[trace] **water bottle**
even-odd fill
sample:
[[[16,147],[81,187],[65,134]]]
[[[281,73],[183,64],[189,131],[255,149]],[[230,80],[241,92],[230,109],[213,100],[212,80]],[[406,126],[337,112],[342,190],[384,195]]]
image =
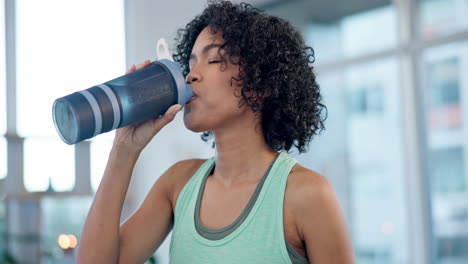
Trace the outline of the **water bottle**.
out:
[[[179,63],[165,59],[154,61],[147,67],[95,86],[57,99],[53,105],[53,119],[55,127],[61,139],[68,144],[74,144],[120,127],[155,118],[165,113],[168,108],[177,103],[183,106],[192,98],[192,89],[185,81]]]

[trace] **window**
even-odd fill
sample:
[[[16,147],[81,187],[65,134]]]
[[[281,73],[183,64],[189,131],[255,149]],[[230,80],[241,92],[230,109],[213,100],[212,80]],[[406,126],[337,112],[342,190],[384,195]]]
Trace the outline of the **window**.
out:
[[[92,202],[92,197],[78,197],[56,198],[50,197],[52,198],[46,198],[41,201],[42,215],[40,223],[41,223],[41,229],[43,233],[41,247],[42,252],[41,257],[41,263],[73,263],[75,256],[73,256],[73,250],[64,250],[58,247],[57,241],[59,236],[62,234],[75,236],[79,242],[81,233],[83,228],[86,217]],[[76,252],[76,247],[74,251]]]
[[[24,166],[24,181],[26,190],[33,192],[46,191],[69,191],[73,188],[75,179],[74,178],[75,171],[74,170],[74,147],[67,145],[60,141],[50,138],[27,138],[24,143],[24,163],[28,166]]]
[[[458,32],[464,29],[468,28],[468,16],[466,15],[468,12],[468,1],[464,0],[417,0],[419,5],[420,19],[420,31],[423,37],[429,39],[447,35]]]
[[[325,103],[329,110],[329,117],[326,122],[327,130],[312,142],[309,153],[302,158],[297,158],[327,177],[333,185],[344,208],[351,230],[358,263],[408,263],[410,259],[409,245],[407,241],[408,219],[406,208],[404,157],[404,149],[402,139],[401,101],[399,67],[399,58],[377,53],[394,49],[398,46],[397,15],[394,7],[390,5],[345,17],[333,24],[311,24],[307,29],[306,34],[308,42],[316,51],[318,80]],[[373,54],[378,54],[371,59],[345,64],[343,61]],[[334,67],[321,71],[320,65],[329,63]]]
[[[0,231],[4,234],[10,234],[16,230],[27,230],[27,237],[33,236],[34,243],[27,242],[31,252],[40,254],[25,255],[23,251],[15,250],[16,244],[22,244],[14,239],[10,240],[11,254],[17,260],[57,263],[73,262],[73,250],[65,251],[58,247],[57,240],[60,234],[72,234],[79,238],[85,218],[93,198],[87,195],[86,180],[77,193],[72,193],[75,183],[75,171],[82,177],[90,177],[88,161],[90,154],[87,141],[80,145],[71,146],[62,142],[55,130],[52,119],[52,104],[55,99],[112,79],[124,74],[125,70],[124,0],[112,0],[94,1],[90,0],[76,1],[47,0],[41,1],[16,0],[7,2],[7,7],[14,7],[14,12],[8,12],[9,30],[16,35],[16,44],[15,51],[16,69],[12,69],[13,65],[6,65],[7,69],[16,72],[16,87],[9,87],[16,95],[16,107],[11,115],[16,117],[16,127],[9,138],[13,152],[7,154],[23,153],[23,163],[15,163],[11,171],[23,173],[25,190],[31,192],[40,192],[31,203],[23,203],[25,194],[11,195],[6,204],[7,213],[14,217],[27,215],[29,220],[40,225],[30,225],[26,222],[20,221],[4,230],[4,206],[0,203]],[[1,162],[5,141],[0,136],[0,170],[5,168]],[[3,85],[0,85],[0,109],[4,99]],[[0,129],[3,124],[4,111],[0,111]],[[102,140],[106,136],[98,136],[96,140]],[[0,73],[0,82],[3,77],[3,69]],[[75,167],[75,161],[79,165],[84,167]],[[40,236],[40,240],[36,240],[35,235]],[[58,195],[52,192],[65,192]]]
[[[3,0],[0,0],[0,189],[0,195],[4,196],[3,195],[4,189],[4,178],[6,177],[8,168],[7,167],[7,144],[6,140],[4,136],[6,132],[6,118],[7,120],[6,111],[6,67],[5,30],[5,12],[4,8],[5,4]],[[4,199],[0,199],[0,250],[5,253],[6,249],[6,235],[5,237],[6,231],[6,208],[5,204]],[[0,256],[3,257],[4,253],[3,252]]]
[[[318,81],[321,87],[324,101],[329,111],[329,117],[326,122],[326,131],[312,141],[309,152],[298,156],[298,161],[324,175],[332,184],[344,209],[351,230],[358,263],[408,263],[409,257],[407,237],[408,221],[406,212],[405,179],[403,162],[404,154],[401,135],[402,129],[400,112],[401,106],[399,85],[398,60],[394,58],[387,58],[354,65],[341,69],[318,74]]]
[[[6,61],[5,54],[6,56],[5,43],[5,18],[4,1],[0,1],[0,64],[0,179],[5,178],[7,173],[7,148],[6,141],[4,137],[6,130],[6,122],[7,118],[6,113]]]
[[[2,179],[6,177],[7,173],[7,143],[5,138],[4,137],[0,137],[0,179]]]
[[[428,102],[429,112],[427,121],[430,129],[435,131],[456,129],[460,129],[462,126],[462,104],[460,96],[460,80],[458,76],[459,74],[460,62],[457,56],[450,57],[443,58],[427,63],[426,65],[428,89],[430,89],[428,96]]]
[[[351,199],[353,211],[352,216],[352,229],[354,237],[357,258],[359,263],[406,263],[408,258],[407,245],[405,241],[407,222],[405,210],[404,181],[403,172],[401,130],[399,92],[398,64],[396,59],[385,59],[359,65],[355,65],[345,70],[345,81],[347,89],[351,94],[364,94],[365,100],[360,112],[349,111],[350,115],[347,118],[347,148],[349,152],[349,158],[351,181]],[[354,100],[351,95],[348,100]]]
[[[437,259],[442,263],[462,263],[468,261],[468,206],[467,200],[468,194],[468,171],[466,165],[468,161],[467,149],[468,145],[466,130],[467,102],[468,80],[465,75],[468,70],[468,42],[449,44],[426,50],[423,59],[424,80],[423,87],[425,98],[425,108],[426,122],[428,167],[430,188],[430,196],[432,207],[433,237]]]
[[[55,99],[112,79],[124,74],[125,70],[125,59],[123,1],[106,0],[102,1],[89,0],[74,2],[56,0],[36,1],[18,0],[16,4],[17,66],[17,128],[19,136],[27,138],[24,149],[25,157],[25,185],[29,191],[46,191],[50,181],[55,190],[67,191],[72,190],[75,175],[73,147],[68,148],[59,138],[55,130],[52,119],[52,104]],[[59,160],[63,172],[47,173],[50,168],[41,164],[53,164]],[[46,143],[55,151],[66,151],[63,155],[48,150],[49,157],[42,152]]]
[[[309,43],[315,49],[317,62],[320,63],[343,57],[351,57],[371,52],[376,52],[395,47],[397,44],[397,31],[396,14],[395,9],[391,6],[384,7],[345,17],[333,23],[323,24],[313,23],[308,26],[304,34]]]
[[[105,134],[99,135],[96,139],[92,141],[90,148],[91,156],[90,154],[91,180],[91,185],[93,190],[95,191],[97,190],[103,175],[107,162],[112,145],[115,132],[111,131],[111,132]]]
[[[328,131],[312,142],[311,151],[306,159],[309,164],[330,179],[344,205],[349,207],[346,213],[350,222],[358,263],[410,263],[413,259],[442,264],[455,263],[468,262],[468,173],[467,132],[466,127],[468,112],[468,42],[466,42],[468,30],[468,0],[412,0],[417,7],[413,12],[406,1],[398,1],[402,8],[384,7],[345,17],[335,23],[327,24],[312,23],[305,31],[306,38],[316,51],[318,78],[330,115],[326,125]],[[407,241],[426,243],[418,238],[408,238],[412,225],[427,226],[432,236],[426,246],[414,246]],[[423,204],[430,204],[417,219],[408,219],[408,209]],[[399,42],[397,28],[414,28],[420,32],[419,36],[402,32],[405,42]],[[429,181],[429,186],[421,185],[420,193],[413,196],[414,185],[409,187],[408,183]],[[424,110],[423,120],[416,120],[418,115],[401,117],[403,113],[419,113],[419,108]],[[404,146],[402,135],[409,135],[417,142],[411,142],[412,146]],[[408,70],[407,60],[418,66],[410,69],[412,76],[403,76]],[[411,105],[404,95],[420,94]],[[407,151],[421,156],[422,165],[416,165],[419,157],[405,156]],[[426,126],[402,127],[410,122]],[[418,140],[422,135],[426,141],[421,147]],[[404,94],[402,89],[414,89]],[[418,82],[423,87],[414,87]],[[408,187],[408,196],[403,192]],[[421,199],[415,202],[410,198]],[[411,174],[421,171],[420,175]]]

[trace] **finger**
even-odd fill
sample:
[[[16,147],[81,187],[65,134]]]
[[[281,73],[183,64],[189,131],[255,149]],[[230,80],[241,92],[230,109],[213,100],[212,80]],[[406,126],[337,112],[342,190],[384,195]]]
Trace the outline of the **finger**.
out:
[[[140,63],[136,65],[134,64],[127,70],[126,74],[130,73],[135,71],[146,67],[150,65],[151,63],[151,61],[149,60],[145,60],[145,61]]]
[[[136,69],[139,70],[144,68],[150,65],[151,63],[151,61],[149,60],[145,60],[145,61],[137,65]]]
[[[164,115],[175,115],[181,110],[182,106],[180,104],[177,104],[173,105],[168,109]]]
[[[158,118],[153,120],[153,132],[156,133],[173,120],[178,112],[181,110],[182,106],[179,104],[175,104],[168,109],[165,114]]]
[[[126,73],[127,73],[127,74],[135,71],[136,69],[136,67],[133,63],[129,69],[128,69]]]

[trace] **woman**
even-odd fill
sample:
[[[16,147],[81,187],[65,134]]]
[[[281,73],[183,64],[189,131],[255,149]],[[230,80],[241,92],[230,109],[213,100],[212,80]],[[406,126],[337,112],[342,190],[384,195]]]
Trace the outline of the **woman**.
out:
[[[293,146],[305,153],[308,141],[323,128],[325,110],[312,68],[313,50],[305,45],[302,38],[287,21],[264,14],[247,4],[235,5],[225,1],[212,3],[183,29],[179,30],[179,44],[174,58],[180,62],[188,83],[193,87],[194,96],[184,109],[184,124],[192,132],[204,132],[202,137],[205,141],[214,136],[215,156],[207,160],[196,159],[180,161],[169,168],[155,183],[140,208],[120,227],[119,221],[124,199],[135,163],[142,150],[163,127],[174,119],[181,106],[173,105],[161,118],[117,129],[105,172],[86,221],[79,248],[77,263],[142,263],[149,258],[165,239],[169,232],[173,230],[170,253],[171,263],[354,263],[351,244],[335,194],[326,179],[317,173],[303,167],[286,154]],[[130,68],[130,72],[143,68],[151,62],[147,61]]]

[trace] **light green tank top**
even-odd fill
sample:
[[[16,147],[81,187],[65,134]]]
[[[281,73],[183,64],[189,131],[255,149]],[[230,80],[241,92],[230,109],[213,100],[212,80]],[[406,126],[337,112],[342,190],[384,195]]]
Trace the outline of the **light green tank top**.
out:
[[[285,189],[288,175],[296,161],[285,152],[281,152],[274,161],[258,185],[248,204],[240,216],[230,226],[220,229],[211,229],[202,225],[199,219],[199,207],[206,179],[214,167],[214,158],[207,160],[192,177],[183,188],[177,200],[174,216],[175,216],[170,248],[170,264],[189,263],[294,263],[308,263],[306,259],[293,250],[285,239],[283,221],[283,205]]]

